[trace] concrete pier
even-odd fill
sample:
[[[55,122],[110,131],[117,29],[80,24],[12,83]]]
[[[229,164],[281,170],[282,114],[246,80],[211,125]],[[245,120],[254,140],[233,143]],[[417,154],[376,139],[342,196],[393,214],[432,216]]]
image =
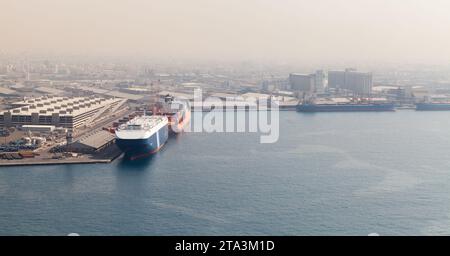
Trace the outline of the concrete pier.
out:
[[[55,159],[47,157],[43,158],[44,157],[27,158],[12,160],[0,159],[0,167],[17,166],[24,166],[47,165],[55,165],[78,164],[105,164],[113,162],[116,159],[121,156],[122,152],[119,150],[112,150],[105,152],[100,155],[83,155],[79,157],[66,157],[58,159]]]

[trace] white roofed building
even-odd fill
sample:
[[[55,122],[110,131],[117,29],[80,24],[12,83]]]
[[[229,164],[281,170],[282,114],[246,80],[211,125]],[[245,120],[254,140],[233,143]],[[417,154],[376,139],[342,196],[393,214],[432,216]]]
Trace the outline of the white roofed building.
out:
[[[45,96],[43,97],[27,99],[14,103],[15,108],[6,111],[0,112],[0,126],[44,125],[52,125],[58,127],[63,127],[71,129],[77,128],[93,121],[92,119],[102,113],[107,111],[122,103],[122,99],[97,97],[93,96],[89,97],[61,97]]]

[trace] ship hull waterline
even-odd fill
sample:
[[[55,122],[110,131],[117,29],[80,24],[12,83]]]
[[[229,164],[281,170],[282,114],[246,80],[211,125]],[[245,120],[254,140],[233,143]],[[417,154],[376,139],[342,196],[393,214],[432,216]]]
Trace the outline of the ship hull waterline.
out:
[[[449,111],[450,109],[450,104],[448,103],[417,103],[416,106],[416,110],[419,111]]]
[[[124,154],[124,158],[131,160],[135,160],[147,157],[158,152],[165,144],[168,138],[168,125],[166,125],[160,129],[148,138],[144,139],[124,139],[116,138],[116,144],[121,150]]]

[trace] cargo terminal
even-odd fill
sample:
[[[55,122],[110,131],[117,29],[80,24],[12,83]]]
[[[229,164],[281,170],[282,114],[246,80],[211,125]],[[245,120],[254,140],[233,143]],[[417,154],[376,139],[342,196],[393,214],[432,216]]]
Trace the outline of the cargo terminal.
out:
[[[130,107],[127,103],[128,99],[103,96],[70,97],[54,96],[44,96],[31,98],[24,98],[4,104],[4,109],[0,114],[0,165],[54,164],[59,163],[81,163],[108,162],[118,156],[119,152],[114,145],[114,134],[108,129],[114,122],[118,122],[131,113]]]

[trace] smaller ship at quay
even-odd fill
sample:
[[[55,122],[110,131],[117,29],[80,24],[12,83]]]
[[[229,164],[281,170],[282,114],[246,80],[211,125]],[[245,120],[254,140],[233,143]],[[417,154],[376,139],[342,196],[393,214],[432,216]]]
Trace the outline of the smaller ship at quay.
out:
[[[416,103],[416,110],[419,111],[449,111],[450,109],[450,102],[423,102],[421,103]]]
[[[169,128],[169,132],[174,133],[179,133],[183,131],[185,127],[189,124],[191,117],[191,108],[188,100],[180,99],[168,94],[159,100],[154,106],[153,110],[153,114],[167,117],[168,121]]]
[[[145,115],[136,117],[126,123],[119,126],[115,131],[116,139],[116,145],[125,153],[125,157],[131,160],[133,160],[146,157],[159,151],[164,145],[168,138],[168,119],[164,116],[147,116]]]

